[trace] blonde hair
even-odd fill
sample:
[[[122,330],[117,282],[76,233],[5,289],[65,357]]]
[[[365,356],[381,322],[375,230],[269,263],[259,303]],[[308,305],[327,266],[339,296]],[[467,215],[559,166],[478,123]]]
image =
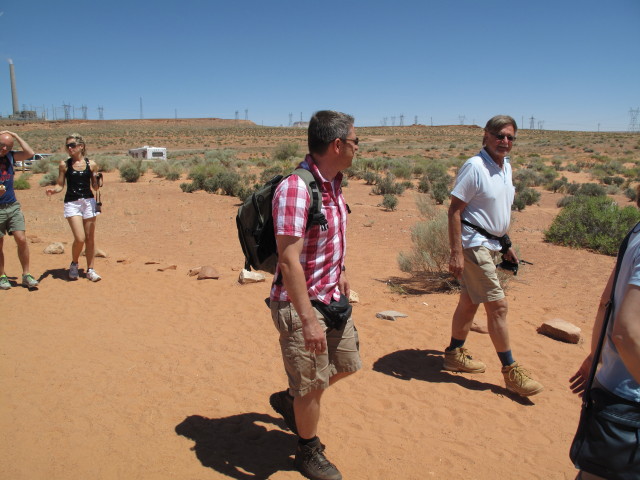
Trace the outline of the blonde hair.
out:
[[[82,151],[83,157],[86,153],[86,146],[85,142],[83,138],[80,134],[76,133],[72,133],[66,137],[65,144],[71,139],[72,139],[77,143],[81,145],[82,145]]]

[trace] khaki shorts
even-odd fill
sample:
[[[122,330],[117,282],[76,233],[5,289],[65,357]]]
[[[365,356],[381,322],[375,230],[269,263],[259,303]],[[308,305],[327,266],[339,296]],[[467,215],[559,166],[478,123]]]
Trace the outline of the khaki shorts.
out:
[[[290,393],[295,396],[303,396],[313,390],[328,388],[330,378],[337,373],[354,372],[360,369],[362,365],[359,350],[358,334],[351,316],[342,330],[327,330],[322,314],[314,308],[317,317],[324,329],[327,337],[327,350],[323,353],[312,353],[306,350],[302,330],[302,323],[291,302],[271,301],[271,309],[272,319],[276,328],[280,334],[280,345],[285,368],[288,378]]]
[[[483,246],[480,246],[464,249],[464,268],[461,281],[461,287],[463,291],[466,291],[473,303],[477,304],[495,301],[503,299],[505,295],[498,278],[496,270],[496,262],[500,253],[491,251]]]
[[[14,231],[25,231],[25,221],[24,216],[21,210],[19,202],[15,202],[11,204],[4,204],[0,205],[0,238],[9,233],[11,236]]]

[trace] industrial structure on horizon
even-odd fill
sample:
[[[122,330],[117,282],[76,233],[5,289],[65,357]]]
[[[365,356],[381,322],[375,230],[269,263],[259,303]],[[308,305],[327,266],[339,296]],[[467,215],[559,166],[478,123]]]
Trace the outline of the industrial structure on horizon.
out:
[[[9,65],[12,99],[13,113],[8,118],[13,120],[34,121],[40,120],[35,110],[20,110],[19,106],[14,68],[13,60],[8,59]],[[46,121],[46,118],[41,119]]]

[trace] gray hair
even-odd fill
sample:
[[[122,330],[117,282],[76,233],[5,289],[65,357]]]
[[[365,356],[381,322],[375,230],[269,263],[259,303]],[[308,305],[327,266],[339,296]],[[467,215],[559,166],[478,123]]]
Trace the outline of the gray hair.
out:
[[[514,129],[514,133],[516,133],[518,128],[515,120],[511,116],[505,115],[496,115],[489,120],[486,125],[484,131],[490,133],[498,133],[506,126],[511,125]]]
[[[337,139],[346,139],[350,129],[354,124],[354,117],[344,113],[327,110],[315,112],[310,120],[308,130],[308,146],[310,154],[324,154],[330,143]]]

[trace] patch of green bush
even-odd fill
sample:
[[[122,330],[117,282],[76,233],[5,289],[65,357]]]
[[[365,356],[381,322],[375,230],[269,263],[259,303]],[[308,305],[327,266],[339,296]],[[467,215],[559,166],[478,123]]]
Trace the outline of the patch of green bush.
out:
[[[388,194],[401,195],[405,189],[405,185],[395,182],[395,177],[392,173],[387,173],[385,177],[378,180],[377,184],[372,187],[372,193],[376,195],[383,195]]]
[[[391,194],[385,194],[383,198],[382,206],[389,211],[394,211],[396,208],[398,203],[398,199],[395,195]]]
[[[620,243],[630,228],[640,220],[640,211],[633,207],[629,206],[621,208],[612,200],[605,196],[591,196],[582,195],[572,198],[554,220],[549,229],[545,233],[545,240],[556,244],[578,248],[584,248],[608,255],[616,255]]]
[[[137,182],[144,172],[144,168],[141,160],[128,159],[121,162],[118,168],[119,170],[121,179],[128,183],[133,183]]]
[[[539,202],[541,195],[538,191],[528,187],[524,187],[519,190],[516,193],[512,207],[512,210],[520,211],[524,210],[526,206],[535,204]]]
[[[23,190],[30,189],[31,187],[29,181],[30,176],[31,178],[31,173],[24,173],[14,180],[13,186],[15,190]]]

